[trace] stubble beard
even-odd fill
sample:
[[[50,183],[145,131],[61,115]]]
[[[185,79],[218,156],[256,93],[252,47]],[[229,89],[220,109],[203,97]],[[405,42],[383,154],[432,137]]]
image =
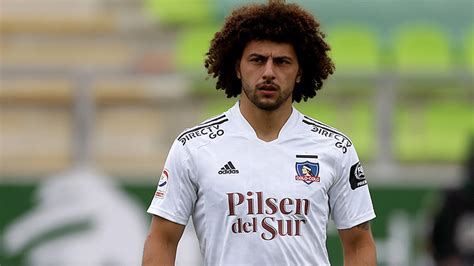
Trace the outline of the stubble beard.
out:
[[[282,92],[279,88],[278,90],[278,95],[276,99],[275,100],[271,100],[268,98],[264,96],[260,96],[256,93],[258,90],[257,88],[249,89],[249,86],[247,86],[243,84],[242,89],[248,99],[258,108],[262,110],[269,111],[273,111],[277,109],[291,97],[291,92],[286,93],[282,93]]]

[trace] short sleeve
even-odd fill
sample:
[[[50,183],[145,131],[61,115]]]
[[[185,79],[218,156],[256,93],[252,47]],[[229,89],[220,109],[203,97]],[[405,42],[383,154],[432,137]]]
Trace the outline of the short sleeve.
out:
[[[147,211],[148,213],[156,215],[179,224],[186,225],[192,213],[197,196],[196,188],[192,178],[192,174],[193,172],[190,166],[189,157],[185,151],[183,146],[179,141],[175,141],[172,146],[166,160],[164,168],[158,183],[157,188],[152,201]]]
[[[338,229],[347,229],[372,219],[375,218],[375,213],[373,207],[365,174],[353,145],[342,156],[335,181],[328,192],[332,218],[335,224]]]

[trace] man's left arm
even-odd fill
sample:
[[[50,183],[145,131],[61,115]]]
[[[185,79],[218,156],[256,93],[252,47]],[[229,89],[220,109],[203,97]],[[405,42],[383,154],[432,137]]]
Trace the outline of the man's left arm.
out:
[[[344,256],[344,266],[371,266],[376,265],[376,252],[375,243],[373,239],[370,226],[370,222],[368,221],[348,229],[340,229],[338,230],[340,238],[342,243]]]

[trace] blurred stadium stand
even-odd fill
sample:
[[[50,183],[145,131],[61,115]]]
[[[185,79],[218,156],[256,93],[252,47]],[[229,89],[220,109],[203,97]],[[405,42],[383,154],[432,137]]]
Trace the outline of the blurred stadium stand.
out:
[[[16,148],[9,140],[9,132],[16,136],[34,133],[20,129],[10,131],[10,120],[3,117],[17,110],[37,108],[38,112],[33,112],[39,119],[53,112],[71,115],[75,89],[91,90],[96,109],[97,128],[105,131],[110,122],[101,119],[115,113],[109,109],[119,109],[115,124],[119,124],[124,110],[131,109],[131,113],[141,109],[148,121],[137,122],[141,127],[149,128],[147,139],[162,142],[161,146],[154,146],[156,154],[164,154],[167,149],[166,140],[172,139],[173,131],[159,133],[155,127],[164,127],[163,104],[169,96],[184,110],[182,102],[198,95],[201,103],[218,100],[212,92],[212,83],[204,80],[202,60],[210,39],[229,10],[241,2],[200,0],[190,1],[185,9],[172,0],[150,0],[142,3],[134,0],[108,1],[16,1],[6,0],[2,4],[1,33],[2,106],[3,121],[1,169],[10,175],[18,173],[10,162],[19,152],[9,151]],[[299,1],[303,5],[316,13],[326,29],[337,69],[336,75],[322,92],[317,104],[301,104],[302,109],[350,134],[358,146],[362,157],[375,162],[393,164],[397,161],[412,163],[455,163],[461,159],[463,146],[472,130],[472,44],[472,18],[467,10],[472,6],[472,2],[459,0],[456,6],[457,16],[448,16],[453,7],[442,1],[430,4],[414,2],[407,6],[401,4],[372,2],[336,4],[325,1]],[[172,123],[177,129],[225,108],[230,104],[220,99],[222,107],[203,108],[200,115]],[[158,161],[154,167],[130,167],[148,173],[158,171],[163,155],[149,157],[151,161]],[[438,115],[446,112],[459,119],[458,123]],[[98,160],[112,170],[103,151]],[[440,145],[438,140],[445,136],[460,136],[446,139],[450,145]],[[72,132],[72,123],[63,123],[64,132]],[[64,158],[72,158],[70,149],[66,149]],[[423,140],[428,141],[427,145],[412,145]],[[46,172],[54,170],[43,164]],[[69,135],[63,143],[73,140]]]
[[[0,13],[0,189],[7,198],[11,185],[40,181],[45,177],[80,164],[91,164],[131,186],[129,190],[147,201],[162,167],[171,143],[180,131],[224,110],[236,102],[213,89],[213,79],[206,80],[203,58],[213,34],[233,7],[252,1],[246,0],[29,0],[2,0]],[[403,257],[389,259],[391,250],[424,248],[407,246],[405,242],[396,242],[396,237],[420,237],[424,202],[440,187],[451,187],[460,184],[462,175],[461,166],[469,140],[474,133],[474,24],[472,0],[413,1],[408,0],[376,1],[287,0],[302,4],[318,17],[333,49],[331,53],[336,64],[336,73],[314,100],[296,105],[300,110],[347,133],[355,144],[370,178],[378,215],[374,230],[381,256],[387,260],[406,265]],[[29,189],[14,187],[16,196],[27,197]],[[8,208],[3,214],[9,222],[18,213]],[[393,217],[413,227],[409,228],[389,223]],[[330,249],[339,244],[337,237],[327,242]],[[0,232],[5,225],[0,215]],[[132,186],[145,182],[146,187]],[[335,228],[329,233],[336,237]]]
[[[144,11],[142,3],[132,0],[110,1],[91,0],[87,1],[70,0],[14,1],[2,1],[0,23],[2,39],[0,43],[1,59],[0,124],[1,130],[0,179],[5,181],[39,177],[72,167],[84,152],[89,156],[88,161],[109,172],[132,176],[136,174],[154,176],[160,169],[171,141],[184,124],[190,125],[196,121],[191,110],[196,103],[187,103],[186,96],[190,80],[178,71],[175,65],[175,31],[154,22]],[[79,90],[89,94],[93,108],[84,122],[77,109]],[[176,122],[177,117],[182,123]]]
[[[91,119],[92,161],[109,172],[146,176],[159,171],[171,140],[183,128],[227,108],[231,103],[212,89],[212,80],[207,80],[202,61],[210,40],[230,9],[245,2],[229,0],[222,1],[200,0],[186,1],[186,8],[172,0],[119,0],[62,1],[58,0],[24,1],[4,0],[2,4],[1,29],[1,76],[2,130],[0,164],[2,176],[35,175],[70,167],[75,157],[74,139],[76,90],[87,90],[95,107]],[[449,173],[456,173],[456,166],[463,156],[463,148],[473,130],[472,108],[473,96],[472,84],[473,76],[472,28],[474,24],[471,12],[473,5],[471,1],[457,0],[455,5],[444,0],[429,4],[421,1],[400,2],[352,1],[343,4],[326,1],[297,1],[319,17],[328,37],[337,72],[314,102],[297,104],[303,111],[348,133],[356,144],[362,158],[381,168],[420,165],[433,170],[438,164]],[[35,144],[35,150],[47,149],[58,150],[48,163],[43,163],[50,158],[12,141],[17,138],[33,142],[43,139],[28,121],[50,121],[52,114],[61,117],[54,123],[39,123],[45,135],[61,132],[55,139],[59,144]],[[27,167],[19,166],[26,160],[30,162]]]

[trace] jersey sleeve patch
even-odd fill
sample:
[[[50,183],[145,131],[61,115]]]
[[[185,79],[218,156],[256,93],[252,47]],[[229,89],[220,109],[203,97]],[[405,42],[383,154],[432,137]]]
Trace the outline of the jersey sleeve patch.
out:
[[[164,169],[158,183],[158,186],[154,196],[156,198],[163,199],[166,195],[167,190],[168,186],[169,172],[167,169]]]
[[[362,186],[367,185],[367,180],[366,180],[364,171],[362,166],[359,161],[353,165],[351,167],[350,171],[350,175],[349,180],[352,191],[353,190]]]

